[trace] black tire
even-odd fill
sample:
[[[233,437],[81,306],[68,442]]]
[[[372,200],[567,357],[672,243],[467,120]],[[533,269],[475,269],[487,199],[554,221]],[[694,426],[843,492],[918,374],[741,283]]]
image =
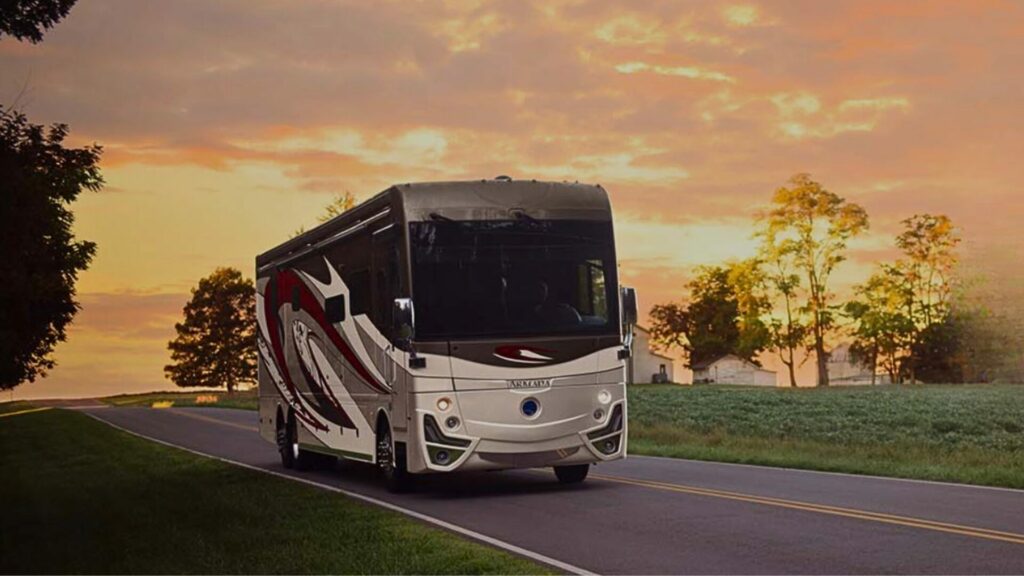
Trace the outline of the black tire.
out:
[[[276,434],[278,450],[283,467],[287,469],[294,469],[298,458],[298,445],[294,427],[294,418],[289,418],[287,422],[282,422],[279,417],[277,424]]]
[[[377,437],[376,459],[378,472],[389,492],[399,493],[409,491],[412,487],[412,476],[407,472],[406,462],[405,445],[401,443],[394,443],[387,422],[382,422]]]
[[[297,422],[294,416],[290,414],[286,422],[282,427],[279,423],[277,430],[277,442],[282,464],[286,469],[306,470],[316,467],[317,463],[322,461],[319,454],[299,448]]]
[[[586,478],[589,472],[590,464],[582,464],[580,465],[554,466],[554,472],[559,482],[563,484],[573,484],[583,482]]]

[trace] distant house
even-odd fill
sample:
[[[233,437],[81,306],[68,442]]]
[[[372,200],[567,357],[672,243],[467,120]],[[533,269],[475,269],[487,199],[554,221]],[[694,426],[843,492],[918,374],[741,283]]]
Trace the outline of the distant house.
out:
[[[830,385],[857,385],[886,384],[892,383],[887,373],[876,374],[873,382],[871,367],[855,361],[850,353],[850,343],[842,343],[830,352],[827,364]]]
[[[634,338],[632,354],[627,364],[627,382],[634,383],[674,382],[673,358],[659,353],[652,350],[649,331],[641,326],[636,326],[634,332]]]
[[[694,383],[728,384],[762,386],[769,386],[773,387],[777,385],[776,372],[758,366],[733,354],[728,354],[698,363],[692,366]]]

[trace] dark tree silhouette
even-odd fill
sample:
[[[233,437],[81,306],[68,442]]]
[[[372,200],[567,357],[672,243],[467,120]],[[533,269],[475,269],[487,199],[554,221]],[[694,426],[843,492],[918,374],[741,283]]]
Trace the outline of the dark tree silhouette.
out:
[[[9,389],[42,376],[56,364],[50,356],[56,344],[66,338],[65,329],[80,307],[74,299],[77,273],[87,268],[96,250],[95,243],[75,240],[72,230],[74,217],[68,207],[83,190],[99,190],[103,183],[97,163],[102,152],[98,145],[73,150],[62,145],[69,131],[66,125],[56,124],[47,129],[29,123],[23,114],[0,108],[0,259],[3,263],[3,280],[0,284],[0,389]]]
[[[66,16],[77,0],[0,0],[0,40],[5,35],[9,35],[21,40],[27,40],[33,44],[42,41],[44,31],[51,28]]]
[[[192,298],[184,308],[185,320],[175,325],[177,337],[168,344],[173,364],[164,367],[166,375],[179,387],[225,388],[231,393],[239,383],[254,383],[256,379],[255,327],[256,323],[255,290],[252,280],[243,278],[242,273],[235,268],[219,268],[209,276],[200,280],[198,287],[192,290]]]
[[[751,278],[753,262],[740,262],[722,266],[699,267],[697,276],[687,284],[690,299],[687,304],[672,303],[655,305],[650,312],[652,340],[664,348],[679,347],[685,351],[690,366],[731,353],[757,364],[757,356],[768,344],[769,335],[765,326],[758,318],[763,310],[764,304],[756,292],[756,288]]]

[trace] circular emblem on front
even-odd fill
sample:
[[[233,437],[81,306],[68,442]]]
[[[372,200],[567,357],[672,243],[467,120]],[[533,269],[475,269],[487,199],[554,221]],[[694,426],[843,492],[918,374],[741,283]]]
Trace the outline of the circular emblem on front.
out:
[[[540,403],[534,398],[526,398],[521,404],[521,411],[524,416],[528,418],[535,417],[540,411]]]

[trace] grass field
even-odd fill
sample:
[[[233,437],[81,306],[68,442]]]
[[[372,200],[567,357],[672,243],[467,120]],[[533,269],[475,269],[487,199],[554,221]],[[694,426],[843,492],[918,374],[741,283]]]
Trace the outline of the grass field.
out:
[[[258,409],[258,398],[255,390],[249,391],[238,391],[231,394],[222,391],[214,392],[160,392],[137,394],[128,394],[108,397],[100,399],[105,403],[115,406],[151,406],[156,403],[171,403],[175,407],[208,406],[254,410]],[[216,398],[216,402],[197,402],[197,398],[204,398],[208,399]]]
[[[633,385],[629,389],[630,453],[913,478],[1024,488],[1024,386],[967,385],[963,386],[893,386],[810,389],[776,389],[718,386]]]
[[[50,410],[0,419],[0,492],[3,496],[3,512],[0,516],[0,573],[449,573],[547,573],[544,567],[411,520],[403,516],[324,491],[141,440],[71,411]]]

